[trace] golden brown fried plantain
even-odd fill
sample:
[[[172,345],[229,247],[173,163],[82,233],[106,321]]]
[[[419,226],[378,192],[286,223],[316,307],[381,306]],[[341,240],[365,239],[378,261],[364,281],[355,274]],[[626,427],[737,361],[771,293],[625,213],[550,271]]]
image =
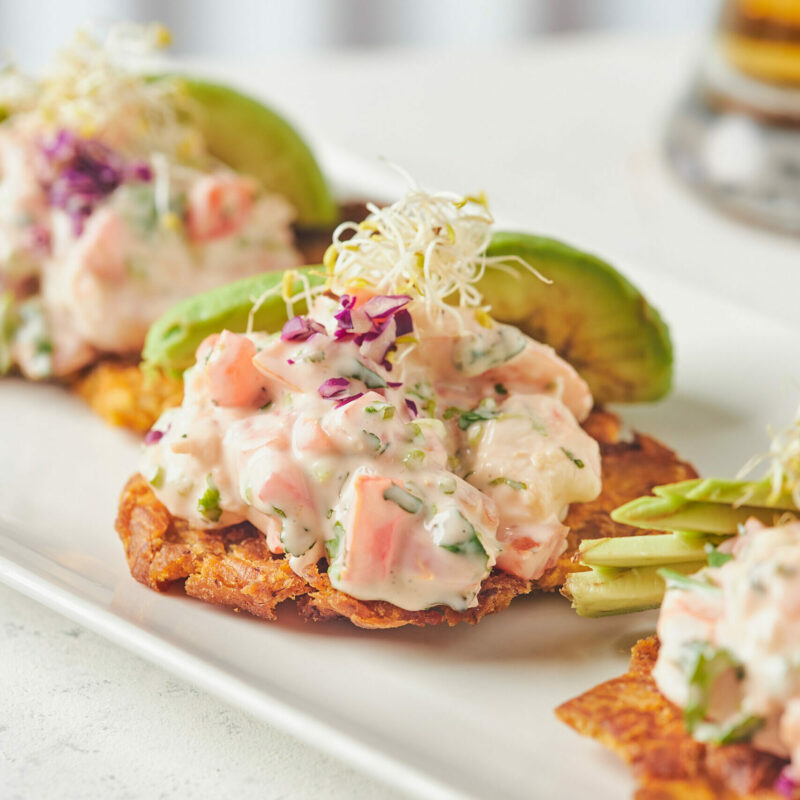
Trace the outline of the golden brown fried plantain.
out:
[[[635,800],[777,800],[781,797],[771,788],[785,761],[744,744],[720,746],[697,743],[685,730],[681,710],[660,693],[651,674],[658,654],[658,642],[655,636],[641,640],[633,649],[629,671],[624,675],[606,682],[563,704],[556,711],[557,717],[580,733],[598,740],[629,763],[639,784]]]
[[[115,361],[104,361],[95,365],[74,381],[73,388],[89,405],[94,412],[113,425],[143,432],[151,428],[162,412],[181,403],[183,396],[183,379],[172,378],[162,373],[145,374],[137,365]]]
[[[293,573],[284,557],[269,553],[263,535],[248,522],[213,532],[194,528],[185,521],[172,517],[140,474],[131,478],[122,493],[116,527],[125,548],[132,577],[155,590],[163,590],[176,581],[183,580],[186,593],[209,602],[243,609],[258,616],[273,620],[278,603],[295,598],[302,617],[315,621],[344,617],[359,627],[376,628],[466,623],[475,624],[486,615],[505,609],[515,597],[539,589],[549,590],[559,587],[570,570],[577,567],[572,560],[579,539],[596,536],[630,535],[631,529],[611,521],[607,512],[621,503],[649,492],[654,485],[696,475],[691,466],[677,459],[674,453],[651,438],[637,435],[630,443],[619,442],[620,420],[608,412],[594,411],[584,427],[599,440],[603,451],[604,489],[599,499],[572,508],[566,522],[573,526],[567,552],[541,581],[533,583],[496,570],[484,581],[476,607],[460,612],[444,607],[420,611],[407,611],[384,601],[360,601],[332,587],[326,574],[315,571],[305,580]]]

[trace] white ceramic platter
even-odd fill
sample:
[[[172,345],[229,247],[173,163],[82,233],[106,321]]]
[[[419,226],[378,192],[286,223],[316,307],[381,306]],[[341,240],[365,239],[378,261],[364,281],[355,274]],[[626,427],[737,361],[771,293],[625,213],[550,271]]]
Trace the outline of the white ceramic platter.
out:
[[[510,609],[471,628],[366,632],[342,622],[315,626],[299,622],[288,609],[274,625],[188,599],[179,592],[161,596],[138,585],[130,577],[113,526],[117,496],[126,478],[135,470],[139,445],[135,437],[107,427],[76,399],[59,388],[6,380],[0,382],[0,579],[181,676],[418,797],[571,798],[615,799],[629,795],[632,785],[625,768],[593,742],[582,739],[556,721],[552,710],[558,703],[624,670],[630,645],[654,626],[653,614],[598,620],[580,620],[560,597],[519,598]],[[749,455],[766,447],[766,425],[787,423],[796,404],[800,353],[800,332],[628,264],[619,265],[646,292],[671,323],[679,363],[674,394],[664,404],[622,410],[626,420],[671,444],[705,472],[731,475]],[[325,162],[342,190],[352,195],[393,196],[399,182],[355,159],[327,153]]]

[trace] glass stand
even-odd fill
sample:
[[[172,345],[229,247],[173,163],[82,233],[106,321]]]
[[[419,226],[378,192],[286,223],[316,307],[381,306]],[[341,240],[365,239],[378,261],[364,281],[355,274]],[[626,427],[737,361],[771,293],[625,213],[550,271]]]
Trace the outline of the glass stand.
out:
[[[675,110],[667,128],[666,147],[668,159],[681,177],[704,197],[721,209],[743,220],[786,233],[800,235],[800,91],[767,84],[750,79],[729,66],[719,51],[714,48],[707,55],[694,85]]]

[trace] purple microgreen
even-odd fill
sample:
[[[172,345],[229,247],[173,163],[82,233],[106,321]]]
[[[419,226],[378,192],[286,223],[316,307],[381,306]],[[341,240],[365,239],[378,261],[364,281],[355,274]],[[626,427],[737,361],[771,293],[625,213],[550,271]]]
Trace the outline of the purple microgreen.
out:
[[[404,400],[406,406],[414,417],[418,415],[418,411],[417,404],[412,400],[406,397]]]

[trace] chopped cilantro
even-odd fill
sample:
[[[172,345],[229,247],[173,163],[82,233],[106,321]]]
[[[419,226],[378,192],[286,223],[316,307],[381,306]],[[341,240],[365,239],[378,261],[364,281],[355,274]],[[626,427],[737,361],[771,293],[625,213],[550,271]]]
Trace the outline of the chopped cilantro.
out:
[[[563,447],[561,447],[562,452],[574,463],[577,468],[583,469],[585,465],[583,461],[579,458],[574,455],[571,451]]]
[[[366,387],[371,389],[386,388],[387,384],[386,380],[377,373],[366,366],[358,360],[354,360],[354,366],[349,370],[341,375],[344,377],[362,381]]]
[[[393,482],[383,493],[383,498],[388,501],[392,502],[408,513],[415,514],[422,510],[424,506],[423,501]]]
[[[381,413],[384,420],[388,420],[393,418],[395,413],[395,408],[389,404],[377,403],[366,407],[364,412],[371,414],[376,414]]]
[[[501,476],[490,481],[490,486],[496,486],[504,484],[515,490],[527,490],[527,484],[523,482],[514,480],[506,477]]]
[[[155,488],[162,488],[164,481],[164,470],[162,466],[158,466],[155,473],[148,483]]]
[[[198,500],[197,508],[202,516],[212,522],[217,522],[223,514],[219,504],[220,498],[220,491],[215,485],[211,474],[207,474],[207,487],[204,493]]]
[[[719,567],[721,566],[734,557],[730,554],[721,552],[710,543],[705,546],[707,557],[708,566],[715,567]]]
[[[410,468],[416,468],[422,465],[425,459],[425,452],[418,449],[410,449],[403,458],[403,463]]]

